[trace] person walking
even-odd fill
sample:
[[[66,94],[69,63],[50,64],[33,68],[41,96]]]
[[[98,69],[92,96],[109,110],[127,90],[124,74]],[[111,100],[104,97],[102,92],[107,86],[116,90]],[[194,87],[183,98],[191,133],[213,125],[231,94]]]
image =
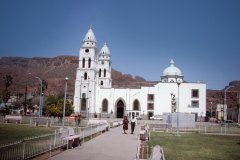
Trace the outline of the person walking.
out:
[[[133,113],[130,121],[131,123],[131,134],[135,133],[134,132],[135,126],[137,122],[137,120],[134,114]]]
[[[82,119],[81,114],[82,113],[80,113],[77,118],[77,125],[80,126],[81,122],[81,117]]]
[[[127,116],[124,116],[123,123],[123,128],[124,134],[127,134],[126,130],[128,130],[128,126],[129,120],[128,122]]]

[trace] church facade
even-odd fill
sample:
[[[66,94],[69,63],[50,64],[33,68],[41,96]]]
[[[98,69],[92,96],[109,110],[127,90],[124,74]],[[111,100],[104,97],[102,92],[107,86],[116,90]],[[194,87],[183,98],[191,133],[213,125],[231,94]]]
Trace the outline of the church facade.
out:
[[[169,66],[164,70],[159,82],[152,86],[151,87],[147,86],[135,89],[131,88],[112,88],[111,69],[111,56],[110,51],[106,43],[103,46],[99,52],[97,48],[97,41],[92,29],[90,28],[84,38],[79,54],[79,65],[76,72],[74,103],[74,110],[76,114],[80,113],[87,117],[105,117],[123,118],[124,115],[135,114],[142,117],[148,118],[154,115],[163,115],[164,113],[175,112],[190,113],[195,114],[195,118],[196,120],[201,117],[205,117],[206,111],[206,84],[197,82],[195,83],[190,83],[185,81],[180,69],[176,67],[174,61],[171,59]]]

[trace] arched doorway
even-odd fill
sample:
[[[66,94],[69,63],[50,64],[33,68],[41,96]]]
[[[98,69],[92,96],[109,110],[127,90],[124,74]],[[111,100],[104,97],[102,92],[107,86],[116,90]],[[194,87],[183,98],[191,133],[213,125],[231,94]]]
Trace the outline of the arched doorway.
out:
[[[125,109],[124,102],[121,100],[120,99],[117,103],[116,108],[116,118],[123,118],[124,114],[124,107]]]

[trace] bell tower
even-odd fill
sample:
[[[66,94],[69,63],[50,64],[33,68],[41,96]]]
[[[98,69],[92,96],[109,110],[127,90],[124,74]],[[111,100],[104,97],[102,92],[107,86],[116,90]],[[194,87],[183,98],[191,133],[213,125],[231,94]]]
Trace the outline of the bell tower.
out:
[[[75,84],[74,105],[74,109],[76,113],[82,112],[80,113],[84,115],[84,116],[89,117],[95,110],[95,104],[94,98],[95,100],[96,85],[97,65],[98,60],[97,53],[97,49],[96,45],[97,41],[94,34],[92,29],[90,28],[86,34],[84,39],[83,40],[81,49],[80,47],[79,56],[79,65],[77,69]]]
[[[98,66],[98,84],[100,87],[101,88],[110,88],[112,87],[111,70],[111,60],[110,51],[106,43],[105,43],[101,50],[99,55]]]

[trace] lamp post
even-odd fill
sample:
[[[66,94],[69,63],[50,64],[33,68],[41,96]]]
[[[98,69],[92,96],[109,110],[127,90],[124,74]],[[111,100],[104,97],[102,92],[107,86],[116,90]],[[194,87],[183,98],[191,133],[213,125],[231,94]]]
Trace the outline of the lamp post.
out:
[[[41,96],[42,96],[41,99],[42,103],[41,101],[41,110],[40,115],[42,116],[43,115],[44,101],[44,93],[42,91]]]
[[[99,112],[99,117],[101,120],[101,116],[102,108],[99,108],[99,110],[100,114]]]
[[[181,80],[179,79],[177,79],[178,91],[178,99],[177,112],[177,136],[179,136],[179,89],[181,82]]]
[[[64,103],[63,114],[62,123],[62,127],[64,127],[65,117],[65,113],[66,103],[66,99],[67,85],[68,77],[65,77],[65,86],[64,99]]]
[[[226,94],[229,89],[233,87],[234,86],[228,86],[224,91],[224,100],[223,113],[223,120],[227,120],[227,105]],[[225,106],[226,106],[226,107],[225,108]],[[226,115],[226,116],[225,117],[225,115]],[[224,121],[224,123],[225,123],[225,122]]]
[[[238,115],[238,124],[240,124],[240,105],[239,107],[240,103],[240,95],[238,91],[237,96],[237,101]]]
[[[80,83],[80,96],[79,109],[79,114],[81,112],[82,104],[82,92],[81,94],[82,88],[82,80],[83,76],[81,76]]]
[[[212,119],[212,102],[210,102],[210,108],[211,112],[210,110],[211,116]]]
[[[40,84],[41,89],[40,87],[39,101],[39,117],[41,117],[42,101],[42,87],[43,83],[42,85],[42,79],[38,77],[34,77],[37,78],[39,80],[41,85]]]

